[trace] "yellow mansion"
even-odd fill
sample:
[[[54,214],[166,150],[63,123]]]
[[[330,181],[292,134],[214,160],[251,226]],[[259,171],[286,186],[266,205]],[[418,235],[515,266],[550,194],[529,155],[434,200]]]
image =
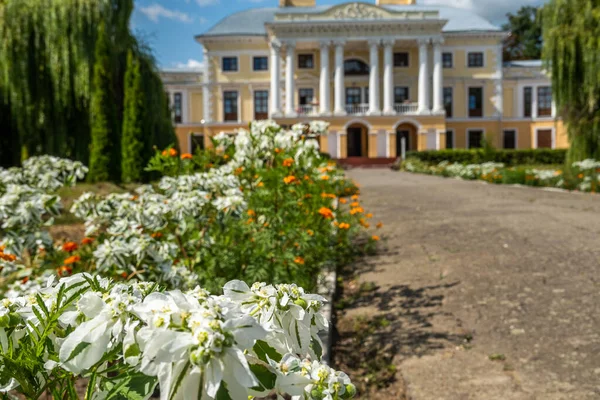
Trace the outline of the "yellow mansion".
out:
[[[204,50],[204,71],[163,71],[162,76],[169,95],[181,149],[186,152],[209,144],[209,137],[221,132],[232,133],[256,119],[274,119],[283,126],[318,119],[331,123],[329,133],[320,139],[322,150],[339,159],[355,157],[392,158],[407,150],[475,148],[481,146],[483,138],[498,148],[562,148],[568,146],[566,131],[556,116],[549,79],[544,73],[541,61],[502,62],[502,40],[509,34],[479,16],[462,9],[416,5],[414,0],[377,0],[376,4],[353,2],[332,6],[318,6],[315,0],[280,0],[280,8],[257,8],[230,15],[196,38]]]

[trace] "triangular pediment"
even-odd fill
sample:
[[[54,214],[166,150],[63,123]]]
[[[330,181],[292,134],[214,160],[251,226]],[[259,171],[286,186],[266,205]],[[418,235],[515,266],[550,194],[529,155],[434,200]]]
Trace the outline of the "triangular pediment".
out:
[[[354,21],[375,20],[438,19],[439,15],[438,11],[408,10],[397,11],[367,3],[359,2],[351,2],[333,6],[322,11],[300,12],[281,12],[275,15],[275,22],[292,21]]]

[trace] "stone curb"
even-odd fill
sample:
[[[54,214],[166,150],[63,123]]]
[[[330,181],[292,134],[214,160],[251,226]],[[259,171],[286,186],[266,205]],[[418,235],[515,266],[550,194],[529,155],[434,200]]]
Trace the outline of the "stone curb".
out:
[[[323,350],[322,361],[327,364],[330,364],[331,358],[332,335],[333,327],[332,317],[333,315],[333,302],[336,290],[337,280],[337,274],[335,270],[321,274],[318,279],[318,286],[317,293],[325,298],[327,301],[324,305],[321,311],[324,316],[329,323],[328,329],[319,333],[319,336],[323,344]]]

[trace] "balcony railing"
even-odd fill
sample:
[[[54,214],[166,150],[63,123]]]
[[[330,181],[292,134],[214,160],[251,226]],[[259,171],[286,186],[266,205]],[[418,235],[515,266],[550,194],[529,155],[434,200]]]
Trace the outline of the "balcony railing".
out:
[[[298,115],[307,116],[314,116],[318,115],[319,111],[319,107],[316,105],[300,105],[298,109]]]
[[[363,104],[347,104],[346,107],[346,112],[351,115],[362,115],[367,114],[367,113],[369,109],[369,104],[361,103]]]
[[[394,107],[395,112],[400,115],[405,114],[416,114],[418,111],[418,103],[399,103],[401,104],[396,103]]]

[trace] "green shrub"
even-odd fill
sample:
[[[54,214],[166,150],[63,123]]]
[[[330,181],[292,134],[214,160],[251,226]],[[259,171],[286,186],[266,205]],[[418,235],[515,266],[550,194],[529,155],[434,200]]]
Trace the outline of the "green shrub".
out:
[[[477,164],[485,162],[495,162],[502,163],[508,166],[529,165],[549,165],[564,164],[566,155],[566,149],[539,149],[517,150],[495,150],[488,148],[484,149],[471,149],[443,150],[416,152],[409,152],[406,156],[431,164],[437,164],[444,161],[451,163],[473,164]]]

